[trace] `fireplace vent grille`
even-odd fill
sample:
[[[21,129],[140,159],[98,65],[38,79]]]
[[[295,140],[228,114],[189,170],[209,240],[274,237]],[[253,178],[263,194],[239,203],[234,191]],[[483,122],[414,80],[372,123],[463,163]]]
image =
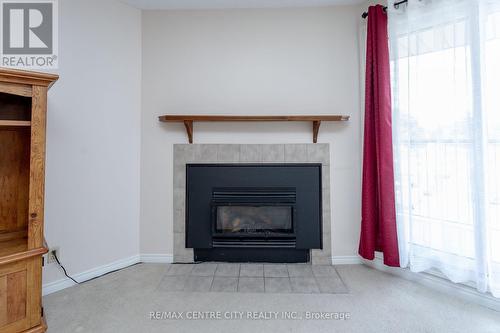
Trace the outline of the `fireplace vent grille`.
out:
[[[259,203],[264,202],[273,203],[271,202],[292,203],[296,202],[296,188],[219,188],[213,189],[212,198],[214,203],[221,202],[227,203],[236,202],[240,203],[245,202],[255,202]]]
[[[295,239],[268,239],[270,240],[262,239],[243,239],[214,239],[212,246],[218,248],[267,248],[295,248],[296,244]]]

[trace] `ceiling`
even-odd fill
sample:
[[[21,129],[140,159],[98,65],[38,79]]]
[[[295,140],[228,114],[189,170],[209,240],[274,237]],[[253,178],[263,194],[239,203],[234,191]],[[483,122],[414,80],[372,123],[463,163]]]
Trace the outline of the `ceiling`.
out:
[[[364,0],[121,0],[123,2],[140,9],[212,9],[235,8],[270,8],[293,7],[310,7],[336,5],[360,4],[366,1]]]

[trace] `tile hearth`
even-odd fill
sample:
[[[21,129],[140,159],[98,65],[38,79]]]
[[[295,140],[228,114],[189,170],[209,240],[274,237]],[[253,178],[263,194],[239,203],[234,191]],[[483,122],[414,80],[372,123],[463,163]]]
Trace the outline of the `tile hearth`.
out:
[[[345,294],[349,292],[346,286],[333,266],[323,265],[291,264],[248,264],[226,263],[201,263],[197,264],[171,264],[157,289],[164,291],[205,292],[235,292],[296,293],[306,293]]]

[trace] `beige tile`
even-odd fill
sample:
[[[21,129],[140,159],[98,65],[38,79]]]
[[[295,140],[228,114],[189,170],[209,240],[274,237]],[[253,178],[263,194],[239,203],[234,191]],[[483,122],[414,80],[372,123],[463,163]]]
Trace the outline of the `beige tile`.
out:
[[[322,189],[329,189],[330,187],[331,177],[330,170],[331,170],[329,165],[322,165]]]
[[[236,144],[219,144],[221,145],[217,145],[217,158],[218,162],[227,162],[236,163],[240,162],[240,145]]]
[[[178,254],[174,254],[173,259],[175,264],[176,263],[194,263],[194,257],[192,249],[186,249],[183,253],[182,255]]]
[[[192,271],[191,270],[191,275],[196,276],[213,276],[217,267],[217,264],[213,263],[200,263],[198,264],[194,264],[194,267]]]
[[[265,292],[268,293],[290,293],[292,290],[290,280],[288,277],[266,277],[264,282],[265,286]]]
[[[243,162],[250,162],[254,163],[263,161],[262,160],[262,145],[244,144],[246,145],[241,145],[240,152],[240,161]]]
[[[227,277],[215,276],[212,284],[211,291],[216,292],[235,292],[237,291],[238,283],[238,277]]]
[[[243,277],[264,277],[263,264],[241,264],[240,271],[240,276]]]
[[[324,231],[322,236],[323,238],[323,247],[322,251],[324,254],[328,254],[331,253],[331,235],[328,233]]]
[[[240,277],[238,283],[238,292],[264,292],[264,278],[262,277]]]
[[[305,144],[289,144],[285,145],[285,162],[307,162],[307,145]]]
[[[323,211],[329,211],[331,210],[330,191],[329,189],[325,189],[325,187],[322,191],[322,207]]]
[[[193,264],[172,264],[168,270],[165,274],[167,276],[184,276],[190,274],[194,266]]]
[[[267,277],[272,277],[276,278],[281,277],[289,277],[288,272],[287,265],[285,264],[267,264],[265,265],[264,266],[264,276]]]
[[[187,276],[186,279],[183,291],[198,292],[206,292],[210,291],[212,284],[213,280],[213,276]]]
[[[231,277],[238,277],[240,272],[240,264],[232,263],[220,263],[222,264],[218,264],[215,273],[216,276]]]
[[[186,206],[185,205],[186,190],[184,189],[174,189],[173,192],[173,208],[176,209],[181,209]]]
[[[313,277],[313,275],[311,265],[307,264],[289,264],[287,265],[289,276],[292,277]]]
[[[194,162],[194,145],[188,144],[174,144],[174,151],[173,156],[174,160],[174,164],[179,165],[190,163]]]
[[[308,144],[307,147],[307,158],[308,162],[317,163],[321,163],[324,165],[329,165],[330,163],[330,145],[327,143],[319,143],[315,144]]]
[[[332,261],[331,256],[328,256],[316,254],[315,255],[313,254],[311,258],[311,262],[313,266],[316,265],[331,265],[332,263]]]
[[[185,288],[184,287],[186,280],[184,276],[165,276],[160,283],[157,289],[159,291],[168,292],[181,291]]]
[[[334,277],[339,278],[339,277],[333,265],[315,265],[313,266],[312,267],[313,273],[316,278],[321,277]]]
[[[285,145],[281,144],[271,144],[267,145],[262,145],[262,161],[265,162],[284,162],[285,160]]]
[[[177,164],[179,165],[174,165],[173,182],[174,189],[182,189],[184,190],[186,186],[186,165],[184,164]]]
[[[331,232],[331,212],[329,211],[325,211],[323,208],[322,223],[322,232],[326,234],[330,234]],[[326,239],[325,240],[326,242]]]
[[[311,277],[291,277],[290,280],[292,288],[292,291],[296,293],[318,293],[321,291],[320,290],[315,278]]]
[[[194,147],[194,159],[196,163],[212,163],[217,162],[217,145],[213,144],[195,144]]]
[[[186,208],[182,207],[179,209],[175,209],[174,212],[174,218],[173,223],[174,229],[174,233],[185,233],[185,209]]]

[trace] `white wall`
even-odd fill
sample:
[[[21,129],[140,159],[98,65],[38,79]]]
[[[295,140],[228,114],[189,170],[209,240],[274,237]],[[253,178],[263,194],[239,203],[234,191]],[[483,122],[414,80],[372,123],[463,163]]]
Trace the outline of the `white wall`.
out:
[[[182,124],[159,124],[157,116],[167,113],[270,114],[310,114],[323,113],[352,115],[348,123],[322,123],[319,141],[332,143],[332,238],[334,256],[351,256],[357,254],[360,219],[360,170],[361,166],[358,33],[362,6],[339,6],[322,8],[189,11],[145,11],[142,18],[143,64],[141,188],[141,253],[154,254],[171,254],[173,245],[172,226],[172,155],[173,143],[186,143],[186,135]],[[286,143],[311,142],[311,124],[307,123],[213,123],[195,125],[195,143]]]
[[[60,79],[49,92],[49,108],[47,142],[46,201],[46,239],[51,247],[60,246],[60,259],[72,275],[131,256],[137,255],[139,251],[140,153],[141,35],[141,12],[114,0],[59,0],[60,38],[59,71]],[[44,267],[44,284],[64,278],[55,264]]]

